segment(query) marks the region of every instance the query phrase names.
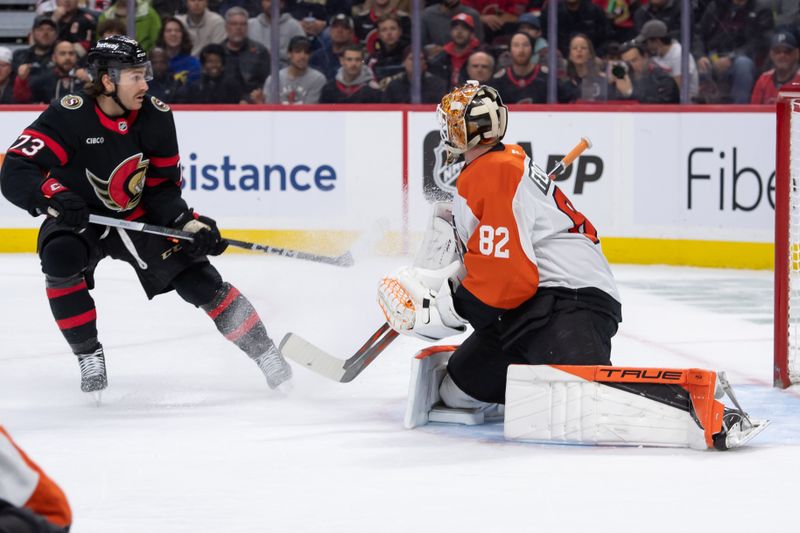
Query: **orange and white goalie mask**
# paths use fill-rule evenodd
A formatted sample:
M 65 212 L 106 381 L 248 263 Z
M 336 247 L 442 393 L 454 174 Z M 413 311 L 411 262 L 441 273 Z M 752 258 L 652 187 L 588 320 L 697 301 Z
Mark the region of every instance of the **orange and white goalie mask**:
M 477 81 L 471 80 L 456 88 L 443 97 L 437 109 L 437 116 L 440 126 L 440 135 L 447 151 L 447 164 L 454 162 L 459 155 L 478 145 L 494 145 L 501 141 L 506 132 L 508 111 L 497 90 L 489 86 L 481 85 Z

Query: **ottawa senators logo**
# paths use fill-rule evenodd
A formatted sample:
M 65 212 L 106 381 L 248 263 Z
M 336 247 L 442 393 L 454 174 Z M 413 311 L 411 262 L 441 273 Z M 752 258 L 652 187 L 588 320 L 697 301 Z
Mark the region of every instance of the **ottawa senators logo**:
M 138 153 L 128 158 L 118 165 L 107 180 L 100 179 L 87 169 L 86 175 L 97 196 L 108 209 L 119 212 L 130 210 L 137 206 L 140 201 L 145 181 L 145 174 L 150 160 L 143 160 L 143 153 Z
M 170 107 L 165 103 L 159 99 L 154 96 L 151 96 L 151 102 L 156 109 L 163 112 L 166 112 L 170 111 Z
M 60 102 L 63 107 L 70 110 L 74 110 L 80 108 L 83 104 L 83 100 L 80 96 L 71 94 L 65 96 L 61 98 Z

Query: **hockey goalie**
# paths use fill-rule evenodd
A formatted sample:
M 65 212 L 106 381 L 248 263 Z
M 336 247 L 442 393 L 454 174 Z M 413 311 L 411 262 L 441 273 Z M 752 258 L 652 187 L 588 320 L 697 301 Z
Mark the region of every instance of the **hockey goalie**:
M 768 422 L 751 419 L 739 406 L 723 373 L 706 370 L 613 367 L 611 361 L 611 341 L 622 319 L 620 297 L 594 226 L 520 146 L 502 143 L 509 115 L 496 89 L 470 81 L 445 95 L 436 111 L 449 162 L 463 155 L 465 164 L 457 180 L 457 193 L 453 202 L 435 204 L 426 234 L 413 264 L 381 279 L 377 299 L 389 325 L 397 332 L 433 342 L 473 329 L 460 346 L 437 346 L 424 350 L 414 359 L 405 424 L 409 429 L 431 421 L 477 424 L 494 419 L 504 421 L 505 438 L 528 441 L 585 444 L 673 446 L 725 449 L 741 446 L 763 430 Z M 558 165 L 565 167 L 589 144 L 585 140 Z M 727 395 L 734 406 L 726 408 L 720 400 Z

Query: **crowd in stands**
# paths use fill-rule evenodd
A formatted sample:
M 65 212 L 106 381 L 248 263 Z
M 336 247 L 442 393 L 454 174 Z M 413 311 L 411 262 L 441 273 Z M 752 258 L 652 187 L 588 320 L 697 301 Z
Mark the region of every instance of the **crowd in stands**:
M 694 0 L 688 74 L 681 71 L 681 0 L 563 0 L 557 4 L 558 35 L 547 35 L 548 5 L 546 0 L 427 0 L 421 15 L 421 94 L 423 103 L 437 103 L 450 87 L 471 78 L 496 86 L 506 103 L 547 103 L 549 73 L 557 72 L 557 102 L 608 102 L 679 103 L 682 77 L 687 74 L 690 102 L 773 104 L 782 84 L 799 80 L 800 3 L 775 0 Z M 359 5 L 350 0 L 139 0 L 135 5 L 135 37 L 150 54 L 154 75 L 149 92 L 168 103 L 252 104 L 278 101 L 286 105 L 328 103 L 410 103 L 413 72 L 410 0 L 366 0 Z M 44 0 L 38 5 L 27 47 L 13 51 L 0 45 L 0 103 L 41 103 L 80 90 L 91 74 L 84 68 L 86 55 L 93 42 L 108 35 L 125 33 L 131 0 Z M 270 51 L 272 1 L 280 1 L 278 95 L 273 95 Z M 556 64 L 549 65 L 549 46 L 556 46 Z

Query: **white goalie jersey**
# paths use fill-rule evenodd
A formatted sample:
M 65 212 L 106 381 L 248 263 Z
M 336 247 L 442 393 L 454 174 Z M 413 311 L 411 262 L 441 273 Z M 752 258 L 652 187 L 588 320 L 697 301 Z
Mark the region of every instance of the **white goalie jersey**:
M 500 145 L 463 168 L 458 180 L 458 193 L 452 205 L 458 236 L 467 245 L 464 260 L 467 273 L 463 286 L 485 304 L 499 309 L 512 309 L 532 297 L 539 287 L 559 287 L 575 289 L 593 287 L 601 290 L 618 302 L 620 298 L 610 267 L 602 252 L 596 230 L 589 220 L 575 208 L 567 197 L 525 153 L 519 145 Z

